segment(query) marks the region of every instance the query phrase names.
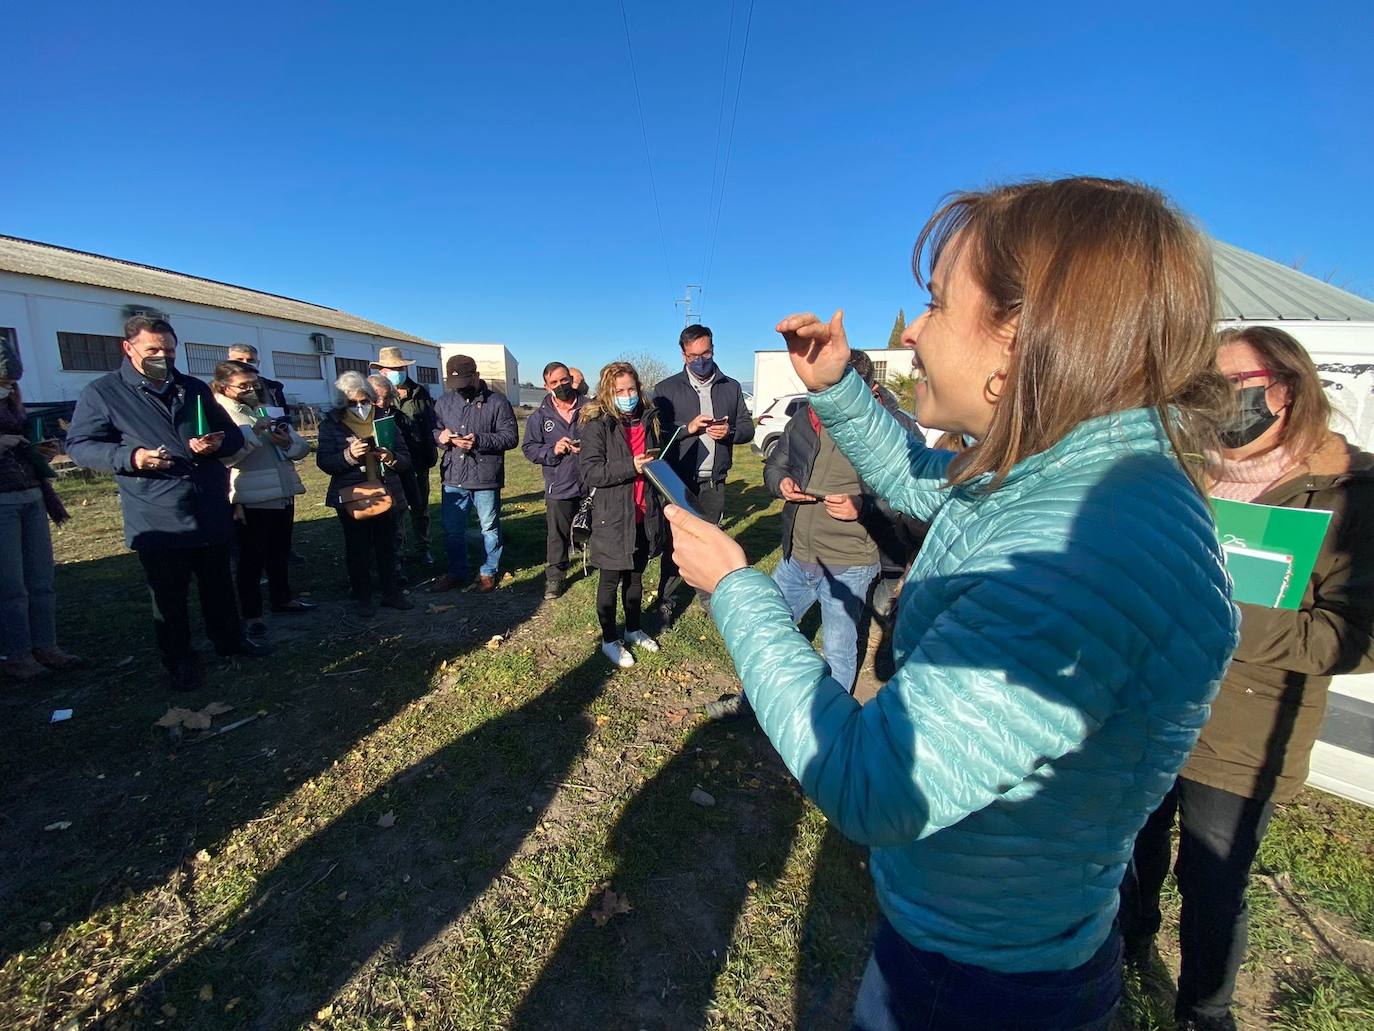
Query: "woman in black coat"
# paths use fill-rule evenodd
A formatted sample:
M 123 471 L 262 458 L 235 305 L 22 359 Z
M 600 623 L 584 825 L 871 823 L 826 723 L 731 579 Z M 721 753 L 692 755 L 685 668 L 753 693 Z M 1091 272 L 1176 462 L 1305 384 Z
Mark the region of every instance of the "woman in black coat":
M 360 373 L 349 371 L 341 375 L 335 385 L 335 399 L 331 413 L 320 423 L 316 460 L 318 467 L 331 476 L 325 503 L 337 511 L 344 535 L 345 559 L 356 613 L 367 618 L 375 614 L 371 599 L 370 555 L 375 557 L 382 606 L 406 611 L 414 607 L 398 584 L 395 554 L 395 526 L 406 505 L 399 474 L 411 468 L 410 453 L 401 434 L 397 432 L 391 449 L 377 447 L 373 428 L 377 397 L 374 389 Z M 354 519 L 341 505 L 340 491 L 379 477 L 392 497 L 392 510 L 365 520 Z
M 602 632 L 602 651 L 613 664 L 624 669 L 635 664 L 630 647 L 656 652 L 659 645 L 641 629 L 642 575 L 650 559 L 662 552 L 665 525 L 660 501 L 642 473 L 644 465 L 655 457 L 661 445 L 657 415 L 643 395 L 638 373 L 630 363 L 616 361 L 602 369 L 594 401 L 583 407 L 580 464 L 583 487 L 593 491 L 589 559 L 600 571 L 596 608 Z M 625 612 L 624 638 L 616 633 L 616 589 L 622 594 Z

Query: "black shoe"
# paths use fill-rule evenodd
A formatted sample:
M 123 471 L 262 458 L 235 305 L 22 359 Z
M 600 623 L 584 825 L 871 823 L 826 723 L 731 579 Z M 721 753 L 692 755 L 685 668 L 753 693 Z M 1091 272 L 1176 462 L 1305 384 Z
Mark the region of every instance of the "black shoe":
M 1153 953 L 1155 940 L 1153 935 L 1134 937 L 1123 935 L 1123 957 L 1125 964 L 1129 967 L 1144 971 L 1150 963 Z
M 240 656 L 252 658 L 263 658 L 273 653 L 275 646 L 263 641 L 258 641 L 245 637 L 229 650 L 217 650 L 217 654 L 223 657 Z
M 299 599 L 293 599 L 285 605 L 272 607 L 272 612 L 280 614 L 299 614 L 309 612 L 314 610 L 318 607 L 317 603 L 310 602 Z
M 704 711 L 707 718 L 712 720 L 737 717 L 752 716 L 755 712 L 743 692 L 706 705 Z
M 546 585 L 543 596 L 544 600 L 554 600 L 562 595 L 564 588 L 564 584 L 560 582 L 546 582 Z
M 672 626 L 676 615 L 675 608 L 671 601 L 663 601 L 657 607 L 657 613 L 661 628 L 665 630 Z
M 248 624 L 246 631 L 247 635 L 251 638 L 259 638 L 264 637 L 268 634 L 268 629 L 265 623 L 260 620 L 254 620 Z
M 414 608 L 414 603 L 407 598 L 403 593 L 398 592 L 390 594 L 383 595 L 380 602 L 381 606 L 402 611 L 410 610 Z
M 202 677 L 198 663 L 192 660 L 183 660 L 170 672 L 171 684 L 172 689 L 176 691 L 192 691 L 202 687 Z
M 1192 1016 L 1175 1018 L 1177 1031 L 1237 1031 L 1237 1026 L 1234 1016 L 1228 1011 L 1224 1017 L 1211 1017 L 1196 1015 Z

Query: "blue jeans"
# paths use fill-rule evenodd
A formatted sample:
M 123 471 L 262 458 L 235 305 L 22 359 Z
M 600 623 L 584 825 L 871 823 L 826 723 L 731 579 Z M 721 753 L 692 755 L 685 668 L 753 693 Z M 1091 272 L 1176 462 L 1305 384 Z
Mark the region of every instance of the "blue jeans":
M 859 621 L 863 613 L 870 583 L 879 573 L 879 565 L 829 568 L 799 563 L 789 556 L 780 562 L 773 576 L 791 612 L 794 622 L 799 622 L 813 604 L 819 601 L 822 615 L 822 650 L 833 677 L 846 691 L 853 692 L 858 663 L 857 646 Z
M 1010 1027 L 1025 1031 L 1108 1031 L 1122 991 L 1122 941 L 1115 925 L 1105 944 L 1084 964 L 1071 970 L 1005 974 L 974 965 L 955 962 L 940 954 L 919 949 L 902 939 L 886 918 L 879 929 L 854 1007 L 852 1026 L 857 1031 L 985 1031 Z
M 500 493 L 499 489 L 475 490 L 443 485 L 441 502 L 441 517 L 444 532 L 448 575 L 465 580 L 468 567 L 466 534 L 469 510 L 475 509 L 481 529 L 485 553 L 485 557 L 479 568 L 480 575 L 494 577 L 498 569 L 503 547 L 499 523 Z
M 39 490 L 33 489 L 33 499 L 17 504 L 0 504 L 0 655 L 21 659 L 35 649 L 48 649 L 56 646 L 54 578 L 54 561 L 47 512 Z

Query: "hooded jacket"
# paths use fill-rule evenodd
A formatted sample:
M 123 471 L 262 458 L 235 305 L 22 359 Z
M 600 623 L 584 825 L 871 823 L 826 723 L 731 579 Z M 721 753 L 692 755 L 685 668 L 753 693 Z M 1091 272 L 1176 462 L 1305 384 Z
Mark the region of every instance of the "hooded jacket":
M 1156 412 L 1140 408 L 1084 421 L 1048 450 L 1024 459 L 991 491 L 988 478 L 954 489 L 943 487 L 952 453 L 928 450 L 877 403 L 853 372 L 810 402 L 864 481 L 901 511 L 931 525 L 900 598 L 893 636 L 896 674 L 872 700 L 862 705 L 828 675 L 826 664 L 796 629 L 778 588 L 760 571 L 745 568 L 723 578 L 709 604 L 761 726 L 805 791 L 847 837 L 872 847 L 870 865 L 879 904 L 902 938 L 920 948 L 1002 972 L 1065 970 L 1086 963 L 1110 934 L 1118 903 L 1118 888 L 1137 833 L 1171 785 L 1195 743 L 1236 640 L 1237 619 L 1210 510 L 1175 460 Z
M 230 503 L 250 506 L 305 494 L 306 490 L 294 464 L 309 454 L 309 444 L 292 429 L 288 427 L 291 443 L 286 449 L 280 448 L 270 440 L 266 432 L 259 436 L 251 430 L 258 417 L 255 409 L 237 402 L 222 394 L 215 394 L 216 400 L 240 429 L 244 442 L 241 450 L 221 460 L 230 470 Z
M 599 569 L 632 570 L 637 537 L 634 497 L 634 487 L 637 475 L 622 419 L 594 401 L 583 408 L 581 415 L 581 450 L 579 464 L 583 485 L 589 491 L 594 489 L 588 556 L 590 563 Z M 661 502 L 654 488 L 646 482 L 644 494 L 646 508 L 644 527 L 650 558 L 661 553 L 666 535 Z M 663 439 L 656 411 L 652 407 L 641 413 L 646 429 L 646 449 L 661 446 Z
M 504 487 L 504 452 L 517 446 L 518 430 L 512 406 L 504 394 L 491 389 L 481 381 L 475 396 L 471 402 L 455 391 L 447 391 L 435 404 L 435 426 L 433 437 L 440 453 L 443 485 L 471 490 L 492 490 Z M 476 434 L 476 446 L 469 451 L 457 447 L 438 443 L 440 432 L 445 429 L 456 435 Z
M 1332 511 L 1333 515 L 1299 610 L 1282 610 L 1242 604 L 1240 642 L 1196 748 L 1181 774 L 1186 778 L 1245 797 L 1291 801 L 1307 780 L 1312 749 L 1321 729 L 1332 674 L 1374 672 L 1374 455 L 1356 449 L 1334 431 L 1299 470 L 1255 500 L 1258 504 Z
M 173 369 L 170 376 L 171 392 L 169 406 L 151 389 L 152 384 L 125 359 L 119 369 L 89 383 L 80 394 L 66 438 L 66 453 L 80 466 L 114 474 L 120 497 L 126 543 L 131 549 L 191 547 L 227 543 L 232 531 L 232 510 L 228 500 L 230 474 L 221 460 L 237 453 L 243 445 L 242 434 L 203 382 Z M 211 432 L 224 432 L 220 447 L 211 455 L 195 456 L 187 443 L 195 434 L 197 400 L 202 407 Z M 165 470 L 135 470 L 132 456 L 139 447 L 153 450 L 164 445 L 172 455 L 173 465 Z
M 560 439 L 568 438 L 580 442 L 581 433 L 580 416 L 588 401 L 580 395 L 575 398 L 571 421 L 566 423 L 556 408 L 552 396 L 546 394 L 544 400 L 528 419 L 522 447 L 525 457 L 541 467 L 547 499 L 566 500 L 580 497 L 584 494 L 580 473 L 580 455 L 575 453 L 557 454 L 554 449 Z

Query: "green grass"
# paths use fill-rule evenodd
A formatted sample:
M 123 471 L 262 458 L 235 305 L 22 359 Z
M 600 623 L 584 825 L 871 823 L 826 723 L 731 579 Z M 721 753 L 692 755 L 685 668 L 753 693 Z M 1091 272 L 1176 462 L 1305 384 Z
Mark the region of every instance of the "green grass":
M 0 761 L 7 862 L 0 870 L 0 1026 L 241 1028 L 845 1027 L 876 916 L 864 851 L 845 842 L 802 797 L 753 723 L 704 724 L 699 707 L 738 688 L 718 633 L 695 605 L 634 669 L 614 672 L 599 654 L 592 576 L 578 578 L 558 602 L 542 604 L 543 510 L 538 471 L 512 453 L 503 515 L 509 579 L 495 595 L 420 596 L 417 612 L 361 622 L 346 615 L 339 529 L 321 500 L 325 481 L 308 463 L 296 541 L 309 560 L 291 575 L 323 608 L 315 617 L 271 627 L 280 649 L 271 662 L 213 664 L 195 704 L 221 699 L 235 708 L 216 722 L 256 717 L 224 737 L 174 736 L 152 725 L 173 701 L 158 675 L 140 566 L 122 547 L 118 509 L 108 478 L 62 483 L 74 521 L 56 534 L 62 642 L 91 660 L 76 676 L 12 688 L 0 700 L 9 734 Z M 1310 794 L 1277 814 L 1262 858 L 1290 899 L 1258 877 L 1252 891 L 1254 947 L 1244 975 L 1249 1020 L 1275 1027 L 1366 1027 L 1370 992 L 1359 939 L 1370 937 L 1374 826 L 1370 811 Z M 726 524 L 765 569 L 778 560 L 778 507 L 762 493 L 759 461 L 739 451 Z M 1155 986 L 1128 986 L 1125 1027 L 1169 1029 L 1168 1000 Z M 596 914 L 608 888 L 632 907 L 599 924 Z M 1311 932 L 1315 925 L 1346 950 L 1339 960 Z M 1162 946 L 1167 954 L 1178 899 L 1171 894 Z M 53 707 L 75 708 L 69 724 L 47 724 Z M 710 809 L 689 801 L 696 786 L 715 797 Z

